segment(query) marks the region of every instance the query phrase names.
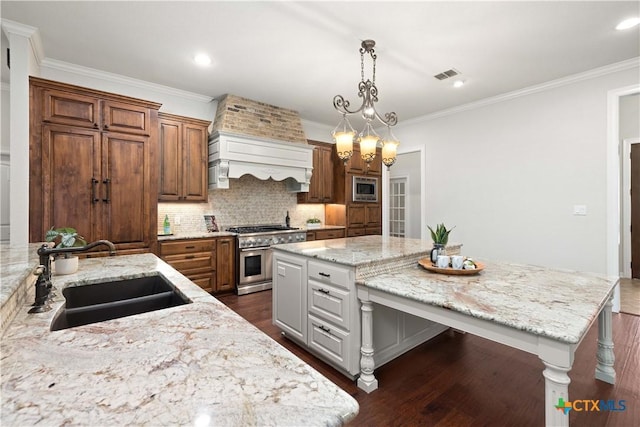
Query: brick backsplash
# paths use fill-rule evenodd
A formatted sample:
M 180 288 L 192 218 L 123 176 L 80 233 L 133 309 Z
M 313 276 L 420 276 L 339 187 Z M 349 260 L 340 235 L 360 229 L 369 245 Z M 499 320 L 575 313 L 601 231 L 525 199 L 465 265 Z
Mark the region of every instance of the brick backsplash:
M 269 138 L 289 142 L 307 144 L 301 121 L 296 111 L 267 104 L 228 94 L 218 102 L 216 115 L 213 126 L 214 131 L 225 131 L 237 134 Z
M 296 193 L 287 192 L 285 181 L 260 180 L 250 175 L 246 175 L 238 179 L 230 179 L 230 188 L 222 190 L 209 190 L 209 203 L 158 203 L 158 230 L 162 232 L 162 225 L 165 215 L 169 216 L 172 232 L 177 233 L 207 231 L 203 215 L 208 214 L 215 215 L 218 226 L 222 230 L 234 225 L 257 224 L 284 224 L 287 210 L 289 212 L 292 227 L 303 227 L 309 217 L 318 217 L 324 224 L 324 205 L 304 204 L 298 206 Z M 176 216 L 180 217 L 180 224 L 176 224 Z

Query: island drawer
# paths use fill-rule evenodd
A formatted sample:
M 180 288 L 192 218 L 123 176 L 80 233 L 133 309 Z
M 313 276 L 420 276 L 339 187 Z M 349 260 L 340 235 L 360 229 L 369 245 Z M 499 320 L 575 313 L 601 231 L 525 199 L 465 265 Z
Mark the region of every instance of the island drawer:
M 338 328 L 311 315 L 308 316 L 308 342 L 309 348 L 313 350 L 321 356 L 334 363 L 348 371 L 351 369 L 348 352 L 350 348 L 350 334 L 343 331 Z
M 334 229 L 330 230 L 319 230 L 315 232 L 315 240 L 322 240 L 329 239 L 344 238 L 345 236 L 345 230 L 343 229 Z
M 308 282 L 308 308 L 309 312 L 320 318 L 328 321 L 348 331 L 350 330 L 350 321 L 349 298 L 350 292 L 344 290 L 344 289 L 310 279 Z
M 211 251 L 215 251 L 216 245 L 215 239 L 192 239 L 194 240 L 182 241 L 160 242 L 160 248 L 161 256 L 163 257 L 168 255 L 183 254 L 203 252 Z
M 308 261 L 308 275 L 309 279 L 313 279 L 321 282 L 334 284 L 334 285 L 342 287 L 348 290 L 350 282 L 350 270 L 346 268 L 341 268 L 336 265 L 332 264 L 313 261 Z

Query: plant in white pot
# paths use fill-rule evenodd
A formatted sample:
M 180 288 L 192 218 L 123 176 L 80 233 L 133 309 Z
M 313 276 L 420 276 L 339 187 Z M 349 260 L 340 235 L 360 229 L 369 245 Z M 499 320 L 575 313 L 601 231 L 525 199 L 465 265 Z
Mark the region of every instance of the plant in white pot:
M 321 222 L 319 218 L 313 217 L 314 218 L 310 218 L 306 221 L 307 229 L 315 229 L 320 228 L 321 224 Z
M 76 229 L 70 227 L 52 228 L 50 228 L 45 235 L 45 240 L 48 242 L 54 242 L 56 248 L 79 247 L 84 246 L 87 244 L 83 237 L 78 235 Z M 57 254 L 55 261 L 55 273 L 61 275 L 75 273 L 78 269 L 78 257 L 71 254 Z

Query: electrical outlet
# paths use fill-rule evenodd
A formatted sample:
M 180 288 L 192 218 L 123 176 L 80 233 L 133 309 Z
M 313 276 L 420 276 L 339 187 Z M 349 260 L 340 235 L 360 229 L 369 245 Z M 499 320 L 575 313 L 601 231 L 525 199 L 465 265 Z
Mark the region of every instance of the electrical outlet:
M 181 223 L 181 217 L 178 215 L 177 214 L 174 218 L 174 222 L 176 225 L 180 225 Z
M 580 216 L 586 216 L 587 214 L 587 209 L 586 205 L 574 205 L 573 210 L 573 215 Z

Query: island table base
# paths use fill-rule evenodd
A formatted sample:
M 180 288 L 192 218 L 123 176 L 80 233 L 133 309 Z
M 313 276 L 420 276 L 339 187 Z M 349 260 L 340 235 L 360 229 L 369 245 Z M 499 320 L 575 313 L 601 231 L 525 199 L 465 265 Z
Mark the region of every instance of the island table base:
M 515 348 L 537 355 L 545 365 L 543 373 L 545 380 L 545 422 L 547 426 L 569 426 L 569 417 L 561 408 L 556 408 L 560 402 L 569 402 L 568 391 L 570 380 L 568 373 L 572 368 L 575 351 L 580 343 L 574 345 L 470 316 L 462 313 L 390 294 L 379 290 L 358 285 L 358 297 L 361 303 L 362 328 L 361 373 L 357 382 L 357 386 L 368 393 L 378 389 L 378 382 L 374 375 L 373 322 L 373 303 L 383 305 L 457 329 Z M 615 383 L 614 359 L 612 333 L 612 293 L 598 314 L 598 338 L 597 365 L 595 371 L 595 378 L 611 384 Z

